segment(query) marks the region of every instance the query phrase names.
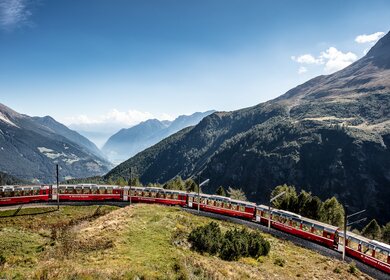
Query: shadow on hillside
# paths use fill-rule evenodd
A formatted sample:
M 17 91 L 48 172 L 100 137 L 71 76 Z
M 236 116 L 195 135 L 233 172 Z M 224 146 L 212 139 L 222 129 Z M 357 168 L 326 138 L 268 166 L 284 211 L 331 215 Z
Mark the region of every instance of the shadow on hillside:
M 24 205 L 20 205 L 18 208 L 12 209 L 6 209 L 2 210 L 0 207 L 0 219 L 2 218 L 6 218 L 22 216 L 30 216 L 41 215 L 58 211 L 58 209 L 56 208 L 51 207 L 47 207 L 47 209 L 41 208 L 23 208 Z M 20 212 L 23 210 L 28 210 L 28 212 L 26 213 Z

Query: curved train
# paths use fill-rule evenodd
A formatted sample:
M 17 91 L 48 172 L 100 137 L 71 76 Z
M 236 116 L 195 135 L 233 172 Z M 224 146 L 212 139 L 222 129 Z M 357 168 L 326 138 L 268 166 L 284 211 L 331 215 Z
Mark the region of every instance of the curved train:
M 14 186 L 6 186 L 0 187 L 0 206 L 35 202 L 64 201 L 126 201 L 148 203 L 156 203 L 168 205 L 178 205 L 184 207 L 193 208 L 201 210 L 240 218 L 271 226 L 276 229 L 292 234 L 341 252 L 343 251 L 344 237 L 343 231 L 337 227 L 306 218 L 291 212 L 275 209 L 270 210 L 268 206 L 255 204 L 250 202 L 236 200 L 226 197 L 214 195 L 191 193 L 160 188 L 140 187 L 123 187 L 107 185 L 81 184 L 77 185 L 60 185 L 58 189 L 56 185 Z M 360 236 L 351 232 L 347 232 L 346 249 L 346 254 L 368 265 L 390 274 L 390 245 Z

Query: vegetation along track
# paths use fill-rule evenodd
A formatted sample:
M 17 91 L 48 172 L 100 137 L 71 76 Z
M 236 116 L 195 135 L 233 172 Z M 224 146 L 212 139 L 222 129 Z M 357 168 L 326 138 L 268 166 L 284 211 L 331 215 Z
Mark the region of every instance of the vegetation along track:
M 219 214 L 201 211 L 199 213 L 196 209 L 182 208 L 181 209 L 192 214 L 230 222 L 242 225 L 268 233 L 278 238 L 290 241 L 296 245 L 312 250 L 322 255 L 340 260 L 342 257 L 340 253 L 310 241 L 273 229 L 274 228 L 268 229 L 266 226 L 253 222 Z M 355 262 L 358 269 L 374 278 L 381 280 L 388 280 L 390 276 L 359 261 L 346 256 L 346 262 Z M 107 205 L 123 207 L 129 206 L 129 202 L 97 202 L 91 201 L 89 202 L 82 201 L 78 202 L 60 202 L 60 206 L 77 206 L 100 205 Z M 12 206 L 0 207 L 0 211 L 10 210 L 14 209 L 17 210 L 21 206 L 24 208 L 31 208 L 51 206 L 55 206 L 58 204 L 53 202 L 49 202 L 47 203 L 36 203 Z

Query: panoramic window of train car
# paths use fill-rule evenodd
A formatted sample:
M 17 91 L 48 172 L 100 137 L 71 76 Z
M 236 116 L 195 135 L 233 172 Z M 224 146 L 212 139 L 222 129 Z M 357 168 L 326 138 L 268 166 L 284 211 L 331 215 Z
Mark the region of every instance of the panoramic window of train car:
M 73 187 L 67 187 L 66 189 L 66 193 L 69 194 L 74 194 L 75 192 L 75 188 Z
M 298 229 L 300 225 L 300 221 L 299 223 L 296 219 L 292 218 L 290 224 L 291 227 Z
M 22 189 L 20 188 L 15 188 L 14 191 L 14 195 L 15 197 L 22 196 Z
M 375 258 L 381 261 L 386 263 L 387 262 L 387 258 L 388 256 L 386 251 L 382 250 L 382 249 L 377 247 L 376 249 L 375 247 Z
M 245 206 L 243 205 L 239 205 L 239 211 L 244 212 L 245 212 Z
M 90 194 L 91 192 L 91 187 L 89 186 L 84 186 L 82 189 L 82 193 L 85 194 Z
M 207 205 L 207 201 L 208 199 L 204 197 L 201 197 L 201 204 L 203 204 Z
M 91 193 L 94 194 L 98 194 L 99 190 L 97 186 L 93 186 L 91 189 Z
M 265 210 L 261 210 L 262 216 L 263 217 L 267 219 L 269 219 L 270 215 L 269 211 Z
M 309 232 L 311 231 L 311 226 L 313 225 L 308 223 L 304 221 L 302 223 L 302 230 Z
M 215 204 L 217 207 L 221 207 L 222 205 L 222 201 L 221 200 L 217 200 L 216 199 Z
M 155 198 L 157 194 L 157 191 L 156 190 L 152 190 L 151 193 L 151 197 Z
M 208 202 L 209 207 L 210 206 L 214 206 L 214 200 L 209 199 Z
M 7 189 L 8 188 L 4 189 L 4 196 L 7 197 L 12 197 L 13 194 L 11 193 L 13 192 L 12 189 L 9 188 Z
M 112 194 L 113 192 L 113 187 L 107 187 L 107 194 Z
M 359 245 L 360 241 L 358 240 L 353 239 L 349 238 L 348 237 L 348 242 L 347 247 L 348 247 L 354 250 L 358 251 L 359 249 Z
M 2 188 L 0 188 L 0 197 L 4 197 L 4 192 Z
M 76 189 L 76 194 L 82 194 L 82 187 L 81 186 L 78 186 L 74 189 Z
M 229 209 L 230 209 L 230 205 L 231 206 L 229 202 L 227 201 L 225 201 L 224 204 L 224 208 Z
M 173 193 L 173 199 L 177 200 L 179 196 L 179 194 L 177 193 Z
M 62 186 L 60 186 L 59 189 L 59 194 L 63 194 L 66 193 L 66 188 Z

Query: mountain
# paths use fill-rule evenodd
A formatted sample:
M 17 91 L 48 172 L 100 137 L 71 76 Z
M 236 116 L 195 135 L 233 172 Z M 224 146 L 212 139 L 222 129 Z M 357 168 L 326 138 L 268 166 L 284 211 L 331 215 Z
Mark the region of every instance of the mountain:
M 7 174 L 7 173 L 0 172 L 0 186 L 9 185 L 21 184 L 26 183 L 26 182 L 15 177 Z
M 345 204 L 349 205 L 349 211 L 367 209 L 367 216 L 375 217 L 382 223 L 390 221 L 390 117 L 390 34 L 387 34 L 361 59 L 342 70 L 330 75 L 317 77 L 292 89 L 276 99 L 248 108 L 231 112 L 217 112 L 203 119 L 197 126 L 185 129 L 177 133 L 133 157 L 110 171 L 105 178 L 128 176 L 130 167 L 136 167 L 142 182 L 164 182 L 178 175 L 186 178 L 195 175 L 199 178 L 210 178 L 210 184 L 204 189 L 208 192 L 214 192 L 219 185 L 241 187 L 246 193 L 250 200 L 263 204 L 269 200 L 270 192 L 275 186 L 285 183 L 303 188 L 324 199 L 334 195 Z
M 151 119 L 127 129 L 122 129 L 118 132 L 109 138 L 103 147 L 102 150 L 113 163 L 120 163 L 147 148 L 157 143 L 163 139 L 186 127 L 196 125 L 205 117 L 214 112 L 215 111 L 208 111 L 203 113 L 197 112 L 188 116 L 184 115 L 180 116 L 173 121 L 160 121 L 156 119 Z
M 108 171 L 111 165 L 98 150 L 96 146 L 87 139 L 57 122 L 52 117 L 31 117 L 18 113 L 4 105 L 0 103 L 0 170 L 21 179 L 30 180 L 37 179 L 41 182 L 51 182 L 55 180 L 55 164 L 59 164 L 61 178 L 80 177 L 99 175 L 103 174 Z
M 78 144 L 87 151 L 94 155 L 101 157 L 102 159 L 106 159 L 105 158 L 104 154 L 89 140 L 75 131 L 70 129 L 64 125 L 56 121 L 50 116 L 43 117 L 32 117 L 38 123 L 51 130 L 52 132 L 65 137 L 73 142 Z

